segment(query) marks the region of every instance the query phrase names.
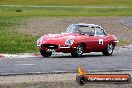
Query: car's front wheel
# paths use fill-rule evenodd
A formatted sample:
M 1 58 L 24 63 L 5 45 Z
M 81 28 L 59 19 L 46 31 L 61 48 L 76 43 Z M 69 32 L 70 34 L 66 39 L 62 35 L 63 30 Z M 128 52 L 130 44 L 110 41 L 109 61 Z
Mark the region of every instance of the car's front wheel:
M 82 56 L 84 49 L 84 48 L 83 44 L 79 44 L 76 49 L 75 52 L 73 52 L 70 54 L 74 57 L 78 57 Z
M 49 52 L 45 50 L 40 50 L 41 55 L 44 57 L 48 57 L 52 55 L 52 52 Z
M 114 48 L 114 46 L 111 42 L 110 45 L 109 43 L 107 47 L 103 52 L 102 51 L 103 55 L 108 56 L 112 55 Z

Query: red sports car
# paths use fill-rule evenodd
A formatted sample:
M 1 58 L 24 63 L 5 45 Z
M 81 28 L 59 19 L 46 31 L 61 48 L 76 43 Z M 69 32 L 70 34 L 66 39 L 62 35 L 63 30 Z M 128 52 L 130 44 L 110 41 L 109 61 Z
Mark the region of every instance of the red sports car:
M 60 34 L 50 34 L 44 35 L 37 40 L 37 46 L 39 47 L 41 55 L 44 57 L 48 57 L 52 55 L 52 52 L 56 52 L 71 53 L 72 56 L 77 57 L 82 56 L 83 53 L 98 52 L 102 52 L 104 56 L 105 55 L 108 55 L 106 56 L 112 55 L 114 48 L 116 45 L 118 41 L 116 37 L 114 35 L 106 34 L 105 30 L 100 26 L 92 24 L 79 23 L 77 24 L 73 24 L 69 25 L 69 26 L 66 31 Z

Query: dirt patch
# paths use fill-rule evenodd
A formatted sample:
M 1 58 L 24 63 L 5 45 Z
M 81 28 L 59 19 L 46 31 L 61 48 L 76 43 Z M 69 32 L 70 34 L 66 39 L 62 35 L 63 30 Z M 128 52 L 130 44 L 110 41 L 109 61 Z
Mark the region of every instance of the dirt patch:
M 66 31 L 66 29 L 69 24 L 80 23 L 85 23 L 101 25 L 106 31 L 107 33 L 116 35 L 118 39 L 122 40 L 126 40 L 130 43 L 132 43 L 132 28 L 128 28 L 128 27 L 121 24 L 120 21 L 123 19 L 127 19 L 132 18 L 132 16 L 128 17 L 69 17 L 63 18 L 65 17 L 59 18 L 52 17 L 46 18 L 41 18 L 26 20 L 25 23 L 26 26 L 22 28 L 16 30 L 23 33 L 26 33 L 34 35 L 41 36 L 41 35 L 51 33 L 49 34 L 56 33 L 60 33 L 64 31 L 65 29 Z

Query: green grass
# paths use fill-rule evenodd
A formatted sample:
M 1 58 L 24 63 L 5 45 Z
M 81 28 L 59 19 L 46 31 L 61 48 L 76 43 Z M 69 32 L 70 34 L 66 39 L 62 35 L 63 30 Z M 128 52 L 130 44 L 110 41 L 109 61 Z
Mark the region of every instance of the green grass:
M 5 20 L 7 21 L 2 20 L 4 21 L 0 21 L 0 23 L 2 23 L 0 26 L 0 52 L 3 53 L 14 53 L 18 52 L 16 53 L 31 52 L 37 52 L 37 48 L 35 44 L 36 44 L 37 36 L 33 36 L 25 34 L 18 33 L 18 32 L 13 29 L 16 29 L 17 27 L 21 27 L 16 25 L 20 25 L 18 23 L 14 21 L 12 22 Z
M 66 5 L 72 5 L 87 6 L 131 6 L 132 4 L 132 0 L 0 0 L 0 4 L 15 4 L 19 5 L 17 4 L 22 5 L 63 5 L 61 6 Z
M 35 8 L 31 7 L 33 8 L 25 7 L 8 7 L 4 8 L 6 7 L 1 7 L 0 10 L 0 17 L 13 18 L 20 18 L 24 17 L 22 18 L 33 17 L 44 16 L 45 18 L 45 16 L 49 17 L 53 16 L 57 17 L 64 16 L 87 16 L 85 17 L 90 16 L 131 16 L 132 14 L 132 8 L 59 8 L 57 7 L 55 8 L 56 7 L 52 8 L 48 7 L 44 8 Z M 22 10 L 22 12 L 16 12 L 16 10 Z
M 128 44 L 130 43 L 126 40 L 120 40 L 119 42 L 119 46 L 129 45 Z
M 1 36 L 0 34 L 0 42 L 1 40 L 0 45 L 0 52 L 3 53 L 14 53 L 18 52 L 16 53 L 31 52 L 36 52 L 37 50 L 37 48 L 35 44 L 36 44 L 36 40 L 35 42 L 36 38 L 34 36 L 21 34 L 16 32 L 11 32 L 7 31 L 5 32 L 0 32 Z
M 38 52 L 38 50 L 36 46 L 36 41 L 38 37 L 37 36 L 33 36 L 22 33 L 18 33 L 15 29 L 19 27 L 21 27 L 21 20 L 30 19 L 28 18 L 45 17 L 78 17 L 83 16 L 81 17 L 96 16 L 131 16 L 132 14 L 132 9 L 130 8 L 95 8 L 41 8 L 17 7 L 0 7 L 0 52 L 3 53 L 17 53 L 34 52 Z M 20 10 L 23 12 L 16 12 L 16 10 Z

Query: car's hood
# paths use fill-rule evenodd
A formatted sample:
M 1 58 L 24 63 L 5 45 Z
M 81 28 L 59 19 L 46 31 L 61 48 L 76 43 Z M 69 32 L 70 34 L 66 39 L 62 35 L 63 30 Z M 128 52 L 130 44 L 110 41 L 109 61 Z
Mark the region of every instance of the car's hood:
M 42 44 L 47 43 L 64 43 L 69 39 L 73 39 L 79 34 L 73 33 L 69 34 L 50 34 L 42 36 L 41 44 L 42 42 Z
M 68 34 L 63 34 L 65 33 L 61 34 L 52 34 L 44 35 L 44 38 L 55 38 L 53 39 L 58 38 L 56 39 L 61 38 L 73 38 L 78 34 L 72 34 L 74 33 Z

